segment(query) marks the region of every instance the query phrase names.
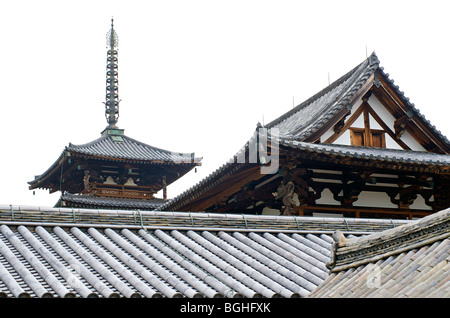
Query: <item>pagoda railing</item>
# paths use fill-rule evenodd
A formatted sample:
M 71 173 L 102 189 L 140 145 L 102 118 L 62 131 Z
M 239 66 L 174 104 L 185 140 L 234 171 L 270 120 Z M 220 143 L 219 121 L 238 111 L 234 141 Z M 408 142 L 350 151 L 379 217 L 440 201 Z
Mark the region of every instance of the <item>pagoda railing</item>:
M 153 199 L 154 192 L 152 187 L 139 186 L 125 185 L 121 185 L 98 183 L 89 183 L 89 189 L 85 192 L 88 194 L 92 194 L 98 196 L 113 197 L 124 198 L 147 199 Z

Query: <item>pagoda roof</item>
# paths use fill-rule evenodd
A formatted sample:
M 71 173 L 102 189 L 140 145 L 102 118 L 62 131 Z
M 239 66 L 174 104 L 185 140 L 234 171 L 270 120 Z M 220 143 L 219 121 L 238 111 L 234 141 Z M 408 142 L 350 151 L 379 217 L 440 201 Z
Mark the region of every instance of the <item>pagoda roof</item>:
M 105 109 L 105 117 L 108 124 L 99 138 L 85 144 L 77 145 L 69 143 L 58 158 L 43 174 L 36 176 L 34 180 L 29 182 L 29 189 L 46 188 L 52 192 L 57 191 L 67 191 L 71 193 L 81 192 L 84 188 L 83 180 L 84 176 L 76 172 L 83 170 L 88 174 L 90 169 L 98 171 L 100 165 L 109 165 L 119 169 L 131 171 L 138 165 L 152 165 L 150 169 L 146 166 L 145 183 L 151 182 L 155 183 L 155 179 L 164 179 L 164 184 L 152 185 L 156 191 L 173 182 L 201 163 L 201 158 L 195 158 L 194 153 L 180 153 L 157 148 L 136 140 L 125 135 L 124 130 L 118 128 L 119 108 L 120 101 L 118 93 L 118 36 L 114 26 L 114 20 L 111 18 L 111 28 L 107 34 L 107 59 Z M 126 167 L 119 163 L 132 163 Z M 102 161 L 99 165 L 95 160 Z M 150 176 L 154 180 L 149 181 Z
M 125 135 L 117 135 L 103 134 L 100 138 L 88 143 L 79 145 L 75 145 L 71 143 L 64 149 L 72 154 L 86 156 L 90 158 L 97 158 L 102 160 L 121 161 L 128 161 L 144 163 L 175 164 L 185 163 L 198 165 L 202 158 L 195 158 L 195 153 L 182 154 L 184 153 L 174 152 L 155 147 L 136 140 Z
M 161 206 L 166 200 L 158 198 L 148 199 L 142 199 L 122 198 L 98 196 L 87 194 L 75 194 L 64 192 L 54 207 L 68 207 L 102 209 L 125 209 L 154 210 Z
M 190 170 L 194 167 L 201 165 L 202 158 L 196 158 L 194 153 L 184 153 L 174 152 L 151 146 L 145 143 L 138 141 L 123 134 L 123 130 L 118 130 L 122 133 L 117 133 L 118 129 L 113 133 L 107 133 L 111 130 L 106 129 L 98 139 L 81 145 L 76 145 L 69 143 L 58 158 L 43 174 L 36 176 L 34 180 L 29 182 L 31 189 L 45 187 L 46 180 L 60 174 L 61 166 L 65 163 L 68 158 L 77 158 L 116 162 L 124 162 L 155 165 L 162 166 L 166 165 L 175 166 L 184 166 L 180 175 L 186 173 L 186 168 Z

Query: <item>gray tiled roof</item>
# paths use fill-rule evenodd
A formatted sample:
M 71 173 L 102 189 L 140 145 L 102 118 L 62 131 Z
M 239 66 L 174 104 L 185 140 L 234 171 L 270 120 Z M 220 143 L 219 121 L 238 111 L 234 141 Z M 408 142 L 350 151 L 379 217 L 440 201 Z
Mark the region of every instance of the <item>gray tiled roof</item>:
M 401 163 L 424 165 L 432 165 L 446 167 L 450 167 L 450 155 L 419 151 L 393 149 L 343 145 L 333 144 L 314 144 L 305 142 L 289 140 L 290 139 L 280 138 L 279 143 L 285 146 L 298 149 L 309 152 L 322 153 L 340 157 L 375 160 L 390 162 Z
M 191 168 L 200 164 L 202 158 L 196 158 L 194 153 L 182 154 L 184 153 L 173 152 L 154 147 L 138 141 L 125 135 L 116 135 L 102 134 L 100 138 L 88 143 L 80 145 L 75 145 L 70 143 L 64 149 L 56 161 L 43 173 L 35 177 L 35 179 L 29 182 L 31 188 L 37 188 L 42 186 L 50 176 L 57 174 L 59 176 L 61 170 L 61 166 L 67 158 L 67 153 L 74 155 L 84 156 L 90 159 L 94 159 L 110 161 L 126 161 L 136 163 L 163 165 L 180 165 L 184 167 Z
M 330 219 L 328 230 L 321 230 L 318 226 L 321 220 L 313 222 L 312 218 L 298 218 L 299 223 L 290 217 L 241 216 L 206 215 L 183 213 L 123 211 L 3 206 L 0 211 L 0 296 L 7 297 L 241 297 L 305 297 L 326 279 L 329 274 L 325 265 L 330 261 L 332 243 L 331 232 L 332 224 L 339 228 L 344 224 L 375 230 L 377 221 L 349 219 L 345 220 Z M 303 225 L 303 230 L 283 230 L 288 221 Z M 387 226 L 389 221 L 378 222 L 382 226 Z M 391 227 L 405 222 L 390 223 Z M 310 230 L 308 226 L 316 227 L 316 231 Z
M 351 239 L 344 244 L 336 246 L 331 261 L 327 266 L 332 269 L 332 274 L 308 297 L 440 297 L 450 297 L 450 208 L 416 221 L 391 229 L 369 235 Z
M 400 89 L 389 76 L 380 65 L 381 64 L 377 56 L 374 51 L 368 58 L 349 72 L 319 92 L 297 106 L 266 125 L 265 128 L 278 128 L 281 137 L 302 141 L 315 132 L 325 124 L 337 113 L 341 110 L 347 107 L 353 107 L 349 103 L 352 98 L 356 93 L 376 71 L 380 72 L 398 95 L 411 113 L 419 118 L 424 124 L 433 133 L 448 146 L 450 146 L 450 142 L 420 111 Z
M 269 123 L 264 127 L 271 128 L 278 128 L 280 132 L 280 136 L 299 140 L 303 140 L 310 135 L 327 122 L 339 111 L 348 106 L 350 100 L 376 70 L 379 66 L 379 61 L 374 52 L 372 55 L 356 67 L 333 83 L 321 91 L 283 115 Z
M 85 144 L 79 145 L 70 144 L 66 149 L 72 152 L 85 155 L 106 157 L 112 159 L 123 159 L 135 161 L 153 161 L 163 163 L 188 163 L 199 162 L 201 158 L 195 158 L 194 153 L 185 154 L 176 152 L 173 152 L 151 146 L 124 135 L 120 136 L 105 135 L 93 141 Z M 119 138 L 119 140 L 114 140 L 114 138 Z
M 389 73 L 384 72 L 384 67 L 379 67 L 380 72 L 391 85 L 393 89 L 400 97 L 408 108 L 415 116 L 419 117 L 426 126 L 441 140 L 447 145 L 450 146 L 450 141 L 441 131 L 437 129 L 437 127 L 430 122 L 410 100 L 400 88 L 399 86 L 395 84 L 394 79 L 390 78 Z
M 306 152 L 324 154 L 339 157 L 383 162 L 388 163 L 407 164 L 409 169 L 413 169 L 411 164 L 436 167 L 446 171 L 450 169 L 450 155 L 418 151 L 381 148 L 352 146 L 333 144 L 318 144 L 292 140 L 291 138 L 277 137 L 279 144 L 286 147 L 298 149 Z M 180 208 L 183 204 L 184 200 L 188 201 L 193 199 L 219 183 L 220 177 L 228 175 L 241 169 L 245 168 L 245 164 L 236 163 L 236 156 L 233 161 L 231 159 L 195 185 L 158 207 L 157 210 L 171 210 Z M 242 153 L 246 150 L 244 146 L 238 153 Z
M 130 209 L 153 210 L 157 208 L 163 204 L 165 200 L 157 198 L 151 199 L 139 199 L 125 198 L 105 197 L 101 197 L 92 195 L 80 194 L 73 194 L 66 192 L 64 192 L 58 201 L 55 206 L 59 207 L 63 207 L 65 206 L 70 207 L 83 207 L 107 209 Z

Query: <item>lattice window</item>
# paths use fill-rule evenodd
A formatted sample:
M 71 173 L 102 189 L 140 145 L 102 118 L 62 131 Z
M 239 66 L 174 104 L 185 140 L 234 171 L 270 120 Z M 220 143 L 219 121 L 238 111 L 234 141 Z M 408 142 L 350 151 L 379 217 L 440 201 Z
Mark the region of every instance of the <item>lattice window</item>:
M 366 130 L 362 128 L 350 128 L 350 137 L 351 145 L 358 146 L 364 146 L 375 147 L 386 148 L 385 137 L 385 132 L 382 130 L 373 130 L 375 129 Z

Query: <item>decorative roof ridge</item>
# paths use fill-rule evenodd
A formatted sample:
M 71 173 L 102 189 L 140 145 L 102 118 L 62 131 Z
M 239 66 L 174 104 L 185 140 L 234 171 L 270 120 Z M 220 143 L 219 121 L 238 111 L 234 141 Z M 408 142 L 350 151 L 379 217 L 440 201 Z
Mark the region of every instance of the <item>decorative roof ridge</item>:
M 76 224 L 81 227 L 110 227 L 156 229 L 176 229 L 180 230 L 199 229 L 207 229 L 217 231 L 250 231 L 310 233 L 332 233 L 337 230 L 350 234 L 360 235 L 391 228 L 410 222 L 406 220 L 394 220 L 351 218 L 331 218 L 261 215 L 206 213 L 174 212 L 154 211 L 65 208 L 54 208 L 34 206 L 24 206 L 0 205 L 0 222 L 6 224 L 26 224 L 30 225 L 55 224 L 66 226 Z
M 83 197 L 91 198 L 108 199 L 115 199 L 131 201 L 141 201 L 142 199 L 137 198 L 133 198 L 113 197 L 115 196 L 108 197 L 103 197 L 92 194 L 78 193 L 72 193 L 65 191 L 65 192 L 61 194 L 61 198 Z M 147 200 L 149 201 L 162 202 L 165 200 L 162 198 L 157 198 L 155 197 L 151 199 L 146 199 L 147 202 Z
M 314 101 L 325 95 L 343 83 L 347 80 L 361 67 L 366 64 L 371 67 L 371 72 L 378 68 L 379 62 L 380 61 L 374 51 L 370 56 L 351 70 L 329 85 L 323 89 L 306 100 L 295 107 L 269 123 L 265 125 L 265 128 L 270 128 L 282 122 L 297 112 L 310 104 Z M 363 77 L 364 73 L 360 76 Z
M 50 167 L 41 174 L 40 175 L 36 175 L 34 180 L 26 182 L 30 185 L 29 189 L 32 189 L 32 185 L 35 184 L 44 178 L 52 171 L 53 171 L 58 168 L 58 170 L 62 160 L 63 162 L 67 154 L 67 145 L 58 157 Z
M 235 166 L 236 158 L 240 154 L 245 152 L 248 147 L 249 141 L 247 141 L 245 145 L 241 147 L 235 155 L 204 178 L 169 201 L 157 209 L 163 211 L 169 208 L 176 210 L 177 203 L 186 198 L 190 200 L 189 194 L 210 182 L 214 177 L 219 175 L 228 169 L 237 169 L 243 165 Z M 270 128 L 277 124 L 309 104 L 313 101 L 319 98 L 347 80 L 357 70 L 365 63 L 366 63 L 374 69 L 371 72 L 378 68 L 379 60 L 374 51 L 368 58 L 337 80 L 313 96 L 296 107 L 268 124 L 264 125 L 264 128 Z M 203 188 L 203 192 L 207 190 Z
M 311 143 L 287 138 L 279 137 L 279 143 L 282 145 L 306 151 L 326 153 L 334 155 L 349 157 L 356 157 L 360 159 L 383 159 L 383 154 L 398 154 L 398 156 L 390 156 L 390 161 L 421 164 L 429 164 L 431 163 L 437 165 L 446 166 L 450 165 L 450 155 L 444 154 L 433 153 L 425 151 L 419 151 L 400 149 L 382 148 L 362 146 L 350 146 L 350 145 Z M 409 157 L 405 157 L 405 155 L 413 155 L 422 155 L 428 158 L 417 159 L 417 160 Z M 377 151 L 380 155 L 375 155 L 366 151 L 366 150 Z
M 397 227 L 357 238 L 347 239 L 337 230 L 333 236 L 335 240 L 334 249 L 331 262 L 327 266 L 332 272 L 336 272 L 374 262 L 387 257 L 409 251 L 435 242 L 450 237 L 450 208 Z
M 450 147 L 450 140 L 444 135 L 443 135 L 441 131 L 437 129 L 435 125 L 432 125 L 430 121 L 422 114 L 418 108 L 416 108 L 415 104 L 411 102 L 409 97 L 405 96 L 405 92 L 401 91 L 398 85 L 394 84 L 394 80 L 390 78 L 389 73 L 384 72 L 384 67 L 379 67 L 380 72 L 398 95 L 413 112 L 424 122 L 426 126 L 442 140 L 446 145 Z
M 75 194 L 67 192 L 63 192 L 54 207 L 56 208 L 60 207 L 64 208 L 71 207 L 93 209 L 99 209 L 97 208 L 108 210 L 125 209 L 130 210 L 134 209 L 149 210 L 155 209 L 166 201 L 162 198 L 126 198 L 110 196 L 99 196 L 91 194 Z
M 163 152 L 164 152 L 168 154 L 174 153 L 172 154 L 181 154 L 185 155 L 187 154 L 192 156 L 196 152 L 188 153 L 184 153 L 171 151 L 157 147 L 147 144 L 124 134 L 120 136 L 122 137 L 122 138 L 137 144 Z M 76 148 L 87 147 L 91 146 L 105 139 L 111 139 L 111 135 L 107 134 L 103 134 L 103 135 L 93 141 L 82 144 L 75 145 L 75 144 L 70 143 L 66 150 L 75 150 Z M 197 159 L 202 159 L 202 157 L 197 157 L 199 158 L 194 158 Z
M 139 141 L 124 134 L 120 135 L 102 134 L 100 137 L 90 142 L 83 144 L 75 145 L 71 143 L 64 150 L 83 154 L 89 154 L 84 149 L 94 146 L 108 140 L 115 143 L 117 142 L 113 138 L 120 138 L 121 142 L 129 143 L 135 145 L 141 146 L 145 148 L 172 156 L 177 157 L 176 162 L 177 160 L 183 163 L 192 163 L 201 164 L 202 157 L 195 157 L 195 152 L 187 153 L 183 153 L 179 152 L 171 151 L 153 146 L 143 142 Z
M 108 124 L 107 129 L 117 129 L 116 125 L 119 117 L 119 104 L 120 102 L 118 94 L 118 62 L 117 53 L 118 45 L 118 38 L 117 33 L 114 29 L 113 17 L 111 20 L 111 28 L 107 35 L 107 69 L 105 109 L 105 116 Z

